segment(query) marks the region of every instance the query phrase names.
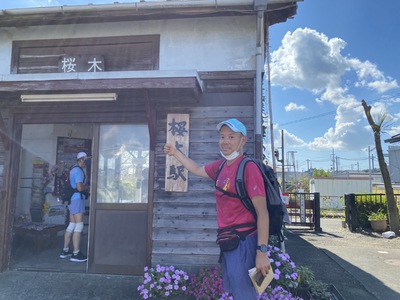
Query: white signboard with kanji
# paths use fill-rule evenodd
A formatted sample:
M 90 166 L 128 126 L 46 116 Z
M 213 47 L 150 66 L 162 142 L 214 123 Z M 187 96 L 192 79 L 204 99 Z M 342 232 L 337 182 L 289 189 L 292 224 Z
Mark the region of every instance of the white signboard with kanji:
M 103 56 L 99 55 L 66 55 L 59 57 L 59 72 L 64 73 L 88 72 L 96 73 L 97 72 L 101 72 L 105 71 L 105 61 Z

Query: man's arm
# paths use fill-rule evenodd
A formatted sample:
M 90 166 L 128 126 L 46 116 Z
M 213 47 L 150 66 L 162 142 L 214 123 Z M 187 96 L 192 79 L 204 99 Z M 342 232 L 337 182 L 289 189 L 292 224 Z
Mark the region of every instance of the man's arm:
M 77 183 L 76 184 L 76 189 L 80 192 L 86 191 L 89 190 L 89 186 L 86 185 L 80 182 L 79 182 Z
M 189 158 L 181 152 L 177 150 L 174 146 L 170 144 L 166 144 L 164 147 L 164 153 L 170 156 L 172 156 L 176 158 L 188 171 L 198 176 L 206 178 L 210 178 L 209 177 L 206 172 L 204 166 L 199 166 L 196 162 Z
M 75 172 L 75 177 L 74 177 L 77 182 L 76 183 L 76 190 L 80 192 L 83 192 L 89 190 L 89 186 L 88 186 L 83 183 L 85 176 L 84 177 L 84 172 L 80 167 L 76 167 L 70 172 Z M 78 170 L 81 173 L 77 173 Z
M 254 206 L 256 211 L 257 217 L 257 233 L 258 237 L 257 240 L 259 245 L 263 244 L 268 245 L 269 233 L 269 217 L 268 210 L 266 204 L 266 198 L 262 196 L 255 196 L 252 200 Z M 264 276 L 266 276 L 270 269 L 270 262 L 267 253 L 264 253 L 259 250 L 255 250 L 257 251 L 256 258 L 256 266 L 257 270 L 261 271 Z

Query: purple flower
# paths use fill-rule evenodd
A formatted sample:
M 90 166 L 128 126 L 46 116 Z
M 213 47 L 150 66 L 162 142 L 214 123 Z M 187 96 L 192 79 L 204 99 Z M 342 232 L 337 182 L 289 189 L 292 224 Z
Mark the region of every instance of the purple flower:
M 186 293 L 187 288 L 186 286 L 189 282 L 189 277 L 185 271 L 176 269 L 174 266 L 169 266 L 165 267 L 160 265 L 156 265 L 155 268 L 151 268 L 147 267 L 144 268 L 144 274 L 142 280 L 143 284 L 139 285 L 137 289 L 141 296 L 141 299 L 156 298 L 156 299 L 168 297 L 173 297 L 177 295 L 182 295 Z M 152 293 L 148 292 L 152 289 Z

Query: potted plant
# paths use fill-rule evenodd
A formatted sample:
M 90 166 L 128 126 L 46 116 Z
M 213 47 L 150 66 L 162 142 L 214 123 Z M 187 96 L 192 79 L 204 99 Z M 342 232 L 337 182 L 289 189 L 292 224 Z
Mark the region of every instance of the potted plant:
M 315 280 L 311 283 L 310 288 L 310 293 L 311 299 L 316 300 L 328 300 L 332 299 L 332 295 L 330 291 L 329 285 L 319 280 Z
M 310 267 L 306 266 L 298 266 L 296 269 L 297 275 L 298 273 L 298 277 L 297 279 L 298 285 L 295 291 L 296 295 L 296 296 L 300 297 L 304 299 L 307 299 L 311 285 L 314 280 L 314 274 Z
M 377 232 L 385 231 L 387 228 L 387 215 L 381 208 L 377 210 L 379 211 L 374 212 L 370 212 L 368 216 L 368 219 L 371 225 L 372 229 L 373 230 Z

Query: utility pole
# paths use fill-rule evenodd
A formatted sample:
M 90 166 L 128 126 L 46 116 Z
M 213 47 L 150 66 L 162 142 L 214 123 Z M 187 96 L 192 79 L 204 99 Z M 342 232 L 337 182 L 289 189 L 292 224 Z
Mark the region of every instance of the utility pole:
M 340 159 L 337 155 L 335 158 L 336 158 L 336 172 L 338 175 L 338 173 L 340 169 Z
M 372 163 L 372 170 L 374 170 L 375 169 L 374 164 L 374 156 L 372 153 L 371 157 Z M 373 150 L 376 148 L 374 147 L 375 148 L 371 150 Z
M 312 168 L 312 161 L 308 159 L 307 160 L 307 171 L 310 171 Z
M 273 118 L 272 109 L 271 87 L 270 63 L 269 41 L 269 28 L 268 23 L 266 27 L 267 33 L 266 31 L 267 36 L 266 41 L 266 48 L 265 46 L 266 51 L 267 71 L 267 88 L 268 97 L 267 99 L 268 103 L 268 107 L 269 125 L 270 129 L 271 149 L 271 155 L 276 153 L 274 146 Z M 276 171 L 276 164 L 274 159 L 272 158 L 273 169 L 275 173 Z
M 294 181 L 297 185 L 296 167 L 295 162 L 295 155 L 296 151 L 288 151 L 288 156 L 286 166 L 288 167 L 288 173 L 292 169 L 289 169 L 289 167 L 293 167 L 294 176 L 290 177 L 293 179 L 294 177 Z
M 283 158 L 279 159 L 279 151 L 277 150 L 274 151 L 274 154 L 278 162 L 280 162 L 282 165 L 282 192 L 286 191 L 285 190 L 285 178 L 284 157 L 284 132 L 285 131 L 281 130 L 281 135 L 282 153 L 282 157 Z
M 371 149 L 369 145 L 368 148 L 368 152 L 369 168 L 369 183 L 370 191 L 368 192 L 372 193 L 372 179 L 371 162 L 371 150 L 372 152 L 375 148 L 375 147 Z M 373 154 L 372 156 L 372 165 L 373 163 Z

